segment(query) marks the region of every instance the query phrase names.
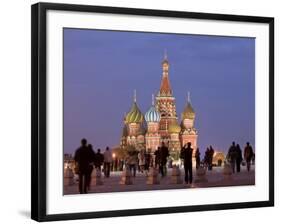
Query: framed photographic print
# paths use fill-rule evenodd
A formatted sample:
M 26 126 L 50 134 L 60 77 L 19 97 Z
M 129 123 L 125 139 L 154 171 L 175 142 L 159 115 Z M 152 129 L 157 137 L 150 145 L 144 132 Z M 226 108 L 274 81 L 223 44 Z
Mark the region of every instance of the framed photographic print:
M 46 3 L 32 5 L 32 220 L 44 221 L 154 214 L 270 206 L 274 205 L 274 18 L 173 11 Z

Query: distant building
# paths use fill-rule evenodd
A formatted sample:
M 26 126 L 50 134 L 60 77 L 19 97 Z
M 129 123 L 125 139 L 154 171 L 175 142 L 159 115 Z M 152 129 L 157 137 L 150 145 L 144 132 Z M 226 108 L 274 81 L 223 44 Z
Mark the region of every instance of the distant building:
M 76 168 L 75 167 L 75 162 L 73 157 L 72 154 L 66 154 L 68 153 L 64 154 L 64 169 L 66 169 L 68 167 L 72 169 Z
M 215 151 L 213 158 L 213 164 L 214 164 L 218 166 L 222 166 L 224 163 L 226 159 L 226 158 L 224 153 L 219 151 Z
M 189 142 L 191 142 L 194 153 L 197 145 L 198 132 L 194 126 L 195 114 L 194 110 L 191 104 L 190 96 L 189 93 L 186 105 L 182 114 L 180 123 L 179 123 L 177 114 L 175 100 L 169 79 L 169 63 L 166 54 L 162 63 L 162 77 L 159 91 L 156 97 L 152 96 L 152 104 L 149 110 L 143 115 L 137 104 L 136 92 L 135 92 L 132 106 L 129 112 L 124 117 L 124 124 L 120 143 L 120 147 L 124 149 L 128 146 L 133 146 L 138 150 L 145 149 L 149 149 L 153 152 L 164 142 L 166 146 L 168 146 L 170 153 L 174 158 L 178 158 L 179 153 L 182 146 Z

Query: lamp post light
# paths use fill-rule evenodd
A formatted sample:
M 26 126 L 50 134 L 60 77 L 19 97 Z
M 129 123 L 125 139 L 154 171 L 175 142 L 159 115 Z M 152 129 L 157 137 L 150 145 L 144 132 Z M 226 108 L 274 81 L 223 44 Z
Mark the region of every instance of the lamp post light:
M 116 155 L 114 152 L 112 155 L 113 159 L 112 164 L 113 171 L 117 171 L 116 168 Z

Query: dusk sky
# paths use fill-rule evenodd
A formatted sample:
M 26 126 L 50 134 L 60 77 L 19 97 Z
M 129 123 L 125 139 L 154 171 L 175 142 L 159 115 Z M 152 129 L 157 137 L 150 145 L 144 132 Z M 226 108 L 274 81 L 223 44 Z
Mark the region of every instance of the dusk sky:
M 243 149 L 247 140 L 255 147 L 255 39 L 251 38 L 224 37 L 216 36 L 188 35 L 133 32 L 126 32 L 74 29 L 64 29 L 64 153 L 73 153 L 79 147 L 81 138 L 85 138 L 92 144 L 94 149 L 118 146 L 122 132 L 124 114 L 130 110 L 133 100 L 134 88 L 137 92 L 137 104 L 144 115 L 151 105 L 151 94 L 158 94 L 162 73 L 161 63 L 166 49 L 170 65 L 169 76 L 176 102 L 177 114 L 180 120 L 183 109 L 186 104 L 187 92 L 191 92 L 191 102 L 196 114 L 195 127 L 198 131 L 198 145 L 201 152 L 205 151 L 207 146 L 212 145 L 216 150 L 227 151 L 232 141 L 238 142 Z

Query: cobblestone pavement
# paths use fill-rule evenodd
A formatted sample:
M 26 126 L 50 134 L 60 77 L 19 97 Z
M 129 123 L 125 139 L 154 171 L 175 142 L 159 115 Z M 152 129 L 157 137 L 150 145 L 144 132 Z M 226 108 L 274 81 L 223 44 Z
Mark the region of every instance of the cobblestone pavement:
M 167 176 L 163 178 L 159 175 L 160 184 L 154 185 L 150 185 L 146 184 L 147 177 L 142 173 L 137 173 L 136 177 L 132 177 L 133 183 L 132 185 L 122 185 L 119 183 L 121 179 L 122 172 L 111 172 L 111 176 L 109 178 L 105 178 L 102 174 L 102 178 L 103 185 L 95 186 L 91 185 L 89 193 L 98 193 L 115 192 L 134 191 L 157 190 L 173 189 L 192 188 L 217 187 L 233 186 L 250 185 L 255 185 L 255 173 L 254 168 L 248 173 L 243 166 L 240 173 L 231 174 L 231 178 L 226 180 L 224 177 L 222 168 L 214 167 L 212 171 L 206 171 L 206 177 L 209 182 L 202 183 L 193 183 L 192 185 L 188 185 L 184 183 L 180 184 L 171 184 L 171 175 L 172 169 L 168 169 Z M 74 194 L 78 194 L 78 182 L 70 186 L 64 186 L 64 195 Z M 185 170 L 181 169 L 181 177 L 184 181 L 184 171 Z M 193 174 L 193 178 L 194 182 L 197 178 L 194 170 Z

